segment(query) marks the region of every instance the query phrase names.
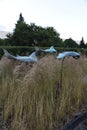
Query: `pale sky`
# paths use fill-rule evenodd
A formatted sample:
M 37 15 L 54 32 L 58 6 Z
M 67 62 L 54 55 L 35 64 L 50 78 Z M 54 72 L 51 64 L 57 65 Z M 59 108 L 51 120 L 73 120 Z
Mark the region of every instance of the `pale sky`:
M 38 26 L 47 27 L 54 27 L 59 34 L 60 34 L 60 38 L 62 38 L 66 39 L 71 37 L 74 40 L 81 40 L 82 36 L 83 37 L 85 42 L 87 42 L 87 0 L 0 0 L 0 31 L 5 31 L 12 32 L 18 19 L 19 19 L 19 15 L 21 12 L 23 16 L 25 21 L 27 24 L 34 23 Z

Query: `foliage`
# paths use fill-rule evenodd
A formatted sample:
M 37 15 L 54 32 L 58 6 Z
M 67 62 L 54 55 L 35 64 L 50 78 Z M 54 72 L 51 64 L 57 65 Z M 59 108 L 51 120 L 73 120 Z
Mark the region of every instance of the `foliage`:
M 64 42 L 64 47 L 71 48 L 77 48 L 78 46 L 78 45 L 73 39 L 69 38 L 70 39 L 66 39 Z
M 3 39 L 0 39 L 0 46 L 3 45 L 4 45 L 4 43 Z
M 83 37 L 81 38 L 83 39 L 81 39 L 79 47 L 81 48 L 85 48 L 85 43 Z
M 34 23 L 30 23 L 30 25 L 26 24 L 26 22 L 25 22 L 23 17 L 21 13 L 19 16 L 19 18 L 16 25 L 15 24 L 15 28 L 12 35 L 10 34 L 7 35 L 8 38 L 7 39 L 8 43 L 10 43 L 10 45 L 19 46 L 30 46 L 34 45 L 43 46 L 49 46 L 53 45 L 58 46 L 62 46 L 62 40 L 59 36 L 59 32 L 58 34 L 55 29 L 52 27 L 48 27 L 44 28 L 40 26 L 36 26 Z
M 24 16 L 23 18 L 22 13 L 20 13 L 19 18 L 17 22 L 18 24 L 22 22 L 24 22 Z
M 85 48 L 87 47 L 87 43 L 86 45 L 82 36 L 82 40 L 80 41 L 80 45 L 77 44 L 74 40 L 70 38 L 63 41 L 61 37 L 60 39 L 60 34 L 52 27 L 43 27 L 35 25 L 35 23 L 33 23 L 27 24 L 25 21 L 23 15 L 22 17 L 22 13 L 20 13 L 19 18 L 17 21 L 17 24 L 16 22 L 15 27 L 12 34 L 10 33 L 7 34 L 7 38 L 5 39 L 0 39 L 0 46 L 4 45 L 13 46 L 35 46 L 44 47 L 48 47 L 52 45 L 56 46 L 54 47 L 72 48 Z

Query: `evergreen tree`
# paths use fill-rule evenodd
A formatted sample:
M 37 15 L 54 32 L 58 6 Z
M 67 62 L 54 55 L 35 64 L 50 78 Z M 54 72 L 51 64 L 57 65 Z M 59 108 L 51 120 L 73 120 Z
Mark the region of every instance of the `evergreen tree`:
M 15 25 L 15 30 L 14 28 L 13 34 L 11 38 L 12 39 L 8 39 L 10 40 L 12 45 L 21 46 L 27 46 L 25 45 L 30 46 L 31 45 L 30 36 L 29 29 L 29 25 L 25 23 L 27 22 L 24 21 L 24 19 L 21 13 L 20 12 L 19 18 L 16 24 Z
M 20 22 L 24 22 L 24 16 L 23 18 L 22 13 L 20 13 L 19 18 L 17 22 L 18 25 Z
M 8 37 L 8 41 L 11 45 L 18 46 L 30 46 L 34 45 L 41 46 L 52 46 L 50 45 L 58 46 L 62 46 L 62 39 L 60 39 L 59 34 L 53 27 L 48 27 L 44 28 L 40 26 L 37 26 L 33 23 L 29 24 L 31 25 L 26 24 L 22 15 L 22 13 L 20 13 L 19 18 L 16 24 L 15 25 L 15 30 L 14 28 L 13 33 L 11 36 L 9 33 Z
M 80 46 L 79 44 L 80 48 L 85 48 L 85 43 L 83 37 L 82 38 L 80 42 Z

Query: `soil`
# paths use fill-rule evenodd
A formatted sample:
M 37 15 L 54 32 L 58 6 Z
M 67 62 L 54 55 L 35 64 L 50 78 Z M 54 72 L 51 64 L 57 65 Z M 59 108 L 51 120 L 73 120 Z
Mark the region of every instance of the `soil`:
M 7 128 L 9 127 L 5 125 L 3 121 L 3 110 L 1 106 L 0 109 L 0 130 L 10 130 Z

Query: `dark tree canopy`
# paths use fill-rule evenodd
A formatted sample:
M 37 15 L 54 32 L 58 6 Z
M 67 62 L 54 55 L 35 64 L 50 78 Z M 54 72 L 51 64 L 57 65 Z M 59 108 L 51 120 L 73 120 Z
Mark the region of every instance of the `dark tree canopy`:
M 85 48 L 85 43 L 83 37 L 82 38 L 80 42 L 80 48 Z
M 77 48 L 78 46 L 78 45 L 73 39 L 69 38 L 70 39 L 66 39 L 64 42 L 64 47 L 71 48 Z
M 23 15 L 22 17 L 22 13 L 20 13 L 19 18 L 17 21 L 17 24 L 16 22 L 15 27 L 13 31 L 13 34 L 8 34 L 7 37 L 7 43 L 13 46 L 33 46 L 31 45 L 37 46 L 35 45 L 40 46 L 49 46 L 54 45 L 56 47 L 63 47 L 72 48 L 76 48 L 80 46 L 82 48 L 84 48 L 84 42 L 83 37 L 81 41 L 80 40 L 80 45 L 79 45 L 72 39 L 71 38 L 67 39 L 63 42 L 64 41 L 60 38 L 60 34 L 52 27 L 44 27 L 38 26 L 34 23 L 27 24 L 25 21 Z
M 38 44 L 36 45 L 41 46 L 49 46 L 53 45 L 58 46 L 62 46 L 62 39 L 60 37 L 59 33 L 57 33 L 57 31 L 52 27 L 48 27 L 44 28 L 40 26 L 35 25 L 34 23 L 30 23 L 30 25 L 26 24 L 22 15 L 22 13 L 20 13 L 19 18 L 16 24 L 15 23 L 15 28 L 11 37 L 11 35 L 8 35 L 8 40 L 10 44 L 16 46 L 14 45 L 19 46 L 30 46 Z
M 19 18 L 17 22 L 17 24 L 21 22 L 24 22 L 24 16 L 23 18 L 22 13 L 20 13 Z

